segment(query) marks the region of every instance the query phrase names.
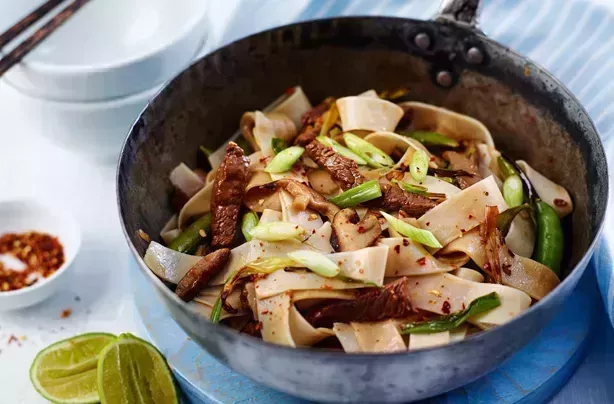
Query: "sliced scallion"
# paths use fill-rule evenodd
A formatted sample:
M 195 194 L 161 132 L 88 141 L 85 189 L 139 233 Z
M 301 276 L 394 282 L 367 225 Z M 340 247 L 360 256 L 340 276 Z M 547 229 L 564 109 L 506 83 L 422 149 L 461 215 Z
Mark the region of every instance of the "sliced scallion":
M 418 149 L 413 153 L 410 165 L 410 173 L 413 179 L 417 181 L 421 181 L 427 176 L 428 170 L 429 158 L 425 151 Z
M 377 180 L 371 180 L 348 190 L 328 200 L 341 208 L 353 207 L 361 203 L 363 203 L 382 196 L 380 185 Z
M 252 241 L 251 230 L 258 225 L 259 219 L 255 212 L 250 211 L 245 214 L 242 219 L 241 231 L 247 241 Z
M 381 211 L 380 212 L 388 222 L 393 229 L 404 236 L 423 245 L 435 248 L 443 248 L 440 243 L 430 231 L 417 228 L 385 212 Z
M 334 151 L 339 154 L 354 161 L 359 165 L 367 165 L 367 161 L 357 154 L 353 152 L 349 149 L 343 146 L 331 138 L 323 136 L 319 136 L 315 139 L 321 143 L 329 147 L 333 148 Z
M 406 183 L 408 182 L 399 181 L 395 179 L 394 178 L 391 182 L 396 184 L 402 189 L 408 192 L 423 195 L 427 195 L 428 193 L 428 188 L 422 186 Z
M 218 296 L 218 297 L 215 302 L 211 312 L 210 317 L 211 322 L 215 323 L 219 323 L 222 311 L 222 303 L 221 296 Z
M 279 241 L 293 239 L 302 239 L 306 232 L 304 228 L 298 225 L 288 222 L 271 222 L 264 224 L 259 224 L 250 231 L 252 238 L 267 241 Z
M 318 275 L 329 278 L 337 276 L 339 274 L 340 268 L 332 261 L 323 254 L 313 251 L 303 250 L 289 252 L 287 256 L 301 265 L 307 268 Z
M 511 175 L 504 181 L 503 188 L 503 196 L 505 200 L 511 209 L 512 208 L 521 205 L 523 202 L 523 183 L 518 175 Z
M 453 330 L 460 326 L 471 317 L 491 310 L 501 305 L 500 298 L 496 292 L 491 293 L 474 299 L 465 310 L 424 322 L 418 322 L 406 324 L 401 326 L 401 334 L 426 334 L 435 333 Z
M 459 142 L 457 140 L 436 132 L 422 131 L 416 131 L 412 132 L 402 132 L 401 134 L 412 138 L 418 141 L 426 146 L 441 146 L 446 147 L 455 148 L 459 146 Z
M 268 257 L 270 258 L 258 259 L 247 264 L 246 265 L 246 270 L 250 273 L 270 273 L 290 267 L 295 267 L 300 266 L 292 259 L 276 257 Z
M 345 133 L 343 136 L 344 141 L 349 149 L 363 158 L 369 166 L 376 168 L 389 167 L 394 165 L 392 158 L 381 150 L 370 143 L 351 133 Z
M 303 147 L 297 146 L 293 146 L 285 149 L 278 153 L 265 168 L 265 172 L 272 173 L 280 173 L 289 171 L 293 166 L 299 159 L 305 150 Z
M 271 141 L 271 147 L 275 154 L 279 154 L 282 151 L 288 148 L 288 144 L 287 143 L 284 139 L 278 138 L 272 138 Z

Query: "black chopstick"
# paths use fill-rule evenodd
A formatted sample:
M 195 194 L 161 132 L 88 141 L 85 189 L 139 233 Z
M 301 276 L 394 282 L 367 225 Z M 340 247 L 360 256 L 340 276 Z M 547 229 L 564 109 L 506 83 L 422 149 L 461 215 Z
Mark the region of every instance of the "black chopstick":
M 46 38 L 67 20 L 85 4 L 90 0 L 76 0 L 66 7 L 52 19 L 40 28 L 31 36 L 26 39 L 0 60 L 0 76 L 20 61 L 28 53 L 42 41 Z M 65 0 L 49 0 L 44 4 L 20 21 L 4 33 L 0 35 L 0 48 L 12 40 L 31 25 Z

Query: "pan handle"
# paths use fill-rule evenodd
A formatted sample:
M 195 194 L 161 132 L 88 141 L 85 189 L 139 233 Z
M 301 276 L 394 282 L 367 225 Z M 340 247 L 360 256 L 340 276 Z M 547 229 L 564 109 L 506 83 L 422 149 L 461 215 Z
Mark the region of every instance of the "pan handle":
M 480 8 L 481 0 L 443 0 L 439 12 L 435 17 L 435 21 L 446 22 L 452 22 L 461 26 L 473 29 L 476 29 L 478 23 L 477 19 L 481 6 Z

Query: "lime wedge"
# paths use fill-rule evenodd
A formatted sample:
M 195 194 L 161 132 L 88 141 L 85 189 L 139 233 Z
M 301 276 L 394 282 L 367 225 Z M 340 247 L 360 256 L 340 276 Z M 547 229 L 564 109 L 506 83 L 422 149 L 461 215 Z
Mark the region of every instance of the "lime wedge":
M 56 403 L 95 403 L 99 401 L 97 385 L 97 372 L 98 356 L 104 347 L 116 339 L 115 335 L 102 333 L 90 333 L 67 339 L 51 345 L 43 350 L 36 356 L 30 369 L 30 379 L 35 389 L 45 398 Z
M 98 364 L 98 390 L 101 403 L 106 404 L 129 404 L 136 403 L 175 404 L 179 402 L 171 372 L 162 354 L 151 344 L 129 334 L 122 334 L 112 343 L 104 348 L 99 357 Z

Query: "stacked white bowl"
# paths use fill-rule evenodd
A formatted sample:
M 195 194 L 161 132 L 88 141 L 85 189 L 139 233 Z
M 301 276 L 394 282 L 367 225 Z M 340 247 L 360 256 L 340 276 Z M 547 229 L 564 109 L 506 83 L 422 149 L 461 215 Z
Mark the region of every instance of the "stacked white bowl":
M 207 34 L 206 11 L 208 0 L 92 0 L 29 54 L 16 66 L 3 76 L 2 90 L 13 99 L 10 112 L 27 125 L 32 125 L 35 131 L 74 151 L 99 160 L 115 160 L 130 126 L 149 100 L 158 92 L 162 85 L 190 63 L 203 46 Z M 3 31 L 41 4 L 45 0 L 0 0 L 3 6 L 0 15 L 0 31 Z M 36 26 L 21 36 L 30 36 Z

